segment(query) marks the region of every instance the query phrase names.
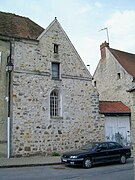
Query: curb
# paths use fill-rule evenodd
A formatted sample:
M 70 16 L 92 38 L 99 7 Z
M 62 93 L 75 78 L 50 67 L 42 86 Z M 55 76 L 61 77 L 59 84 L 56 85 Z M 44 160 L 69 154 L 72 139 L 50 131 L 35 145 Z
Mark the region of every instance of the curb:
M 26 164 L 12 165 L 1 165 L 0 168 L 16 168 L 19 167 L 17 168 L 24 167 L 29 167 L 42 166 L 56 165 L 63 164 L 61 162 L 58 162 L 54 163 L 48 163 L 34 164 Z

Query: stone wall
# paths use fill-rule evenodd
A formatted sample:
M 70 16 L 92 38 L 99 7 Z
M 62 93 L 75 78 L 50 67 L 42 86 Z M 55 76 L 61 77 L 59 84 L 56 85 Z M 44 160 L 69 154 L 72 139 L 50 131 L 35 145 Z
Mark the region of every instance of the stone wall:
M 74 149 L 79 147 L 88 141 L 102 140 L 103 136 L 104 121 L 100 119 L 98 112 L 98 95 L 90 88 L 90 82 L 71 79 L 63 79 L 59 84 L 51 83 L 46 77 L 42 77 L 31 75 L 20 75 L 19 78 L 21 82 L 17 87 L 14 87 L 14 122 L 13 143 L 15 148 L 14 150 L 14 154 L 22 154 L 42 152 L 63 151 L 70 149 Z M 50 118 L 49 113 L 49 95 L 52 88 L 57 86 L 59 90 L 60 88 L 62 99 L 62 117 L 56 118 Z M 42 83 L 45 82 L 45 84 Z
M 98 93 L 92 85 L 92 78 L 84 64 L 70 41 L 58 22 L 56 20 L 41 36 L 37 41 L 31 41 L 21 40 L 15 42 L 14 61 L 13 90 L 13 105 L 12 140 L 12 155 L 14 156 L 21 155 L 44 154 L 58 151 L 59 152 L 77 148 L 89 141 L 100 141 L 104 139 L 104 119 L 99 114 L 99 108 Z M 61 97 L 61 117 L 50 118 L 50 94 L 53 89 L 58 89 Z M 52 80 L 51 75 L 51 62 L 60 62 L 61 76 L 60 80 Z M 59 44 L 59 52 L 56 56 L 53 51 L 54 43 Z
M 134 178 L 135 176 L 135 90 L 134 87 L 131 91 L 130 89 L 128 93 L 130 94 L 132 100 L 131 103 L 132 101 L 131 112 L 131 129 L 132 143 L 132 154 L 134 159 L 133 163 L 134 171 Z

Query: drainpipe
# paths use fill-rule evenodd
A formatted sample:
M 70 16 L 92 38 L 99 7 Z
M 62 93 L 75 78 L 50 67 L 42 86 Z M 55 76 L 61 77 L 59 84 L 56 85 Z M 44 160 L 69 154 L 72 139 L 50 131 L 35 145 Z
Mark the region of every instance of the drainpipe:
M 11 139 L 10 135 L 11 121 L 10 123 L 11 119 L 11 77 L 13 69 L 13 65 L 11 57 L 12 55 L 12 44 L 10 41 L 10 54 L 7 58 L 7 61 L 6 70 L 8 73 L 8 110 L 7 125 L 7 157 L 9 160 L 10 156 L 10 143 Z

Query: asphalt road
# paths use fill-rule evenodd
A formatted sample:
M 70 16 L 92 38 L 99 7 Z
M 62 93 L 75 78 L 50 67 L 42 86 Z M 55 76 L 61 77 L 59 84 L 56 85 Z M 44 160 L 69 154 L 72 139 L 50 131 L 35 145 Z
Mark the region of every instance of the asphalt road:
M 117 180 L 133 180 L 133 164 L 132 160 L 129 160 L 126 165 L 114 164 L 110 164 L 97 166 L 90 169 L 84 169 L 81 167 L 69 167 L 62 165 L 45 166 L 16 168 L 0 168 L 0 180 Z

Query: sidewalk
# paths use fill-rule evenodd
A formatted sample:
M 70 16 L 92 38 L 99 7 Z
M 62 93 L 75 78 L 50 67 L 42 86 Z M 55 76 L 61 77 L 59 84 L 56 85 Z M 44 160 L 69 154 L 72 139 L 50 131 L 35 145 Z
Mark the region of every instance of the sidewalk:
M 0 158 L 0 168 L 5 168 L 20 167 L 38 166 L 53 165 L 61 164 L 61 161 L 60 156 L 29 156 L 31 157 L 27 157 L 11 158 L 10 159 L 4 158 Z M 133 158 L 132 157 L 127 160 L 129 162 L 133 162 Z
M 11 158 L 10 159 L 4 158 L 0 158 L 0 168 L 18 167 L 36 166 L 52 165 L 61 164 L 60 156 L 30 156 L 32 157 L 27 157 Z

